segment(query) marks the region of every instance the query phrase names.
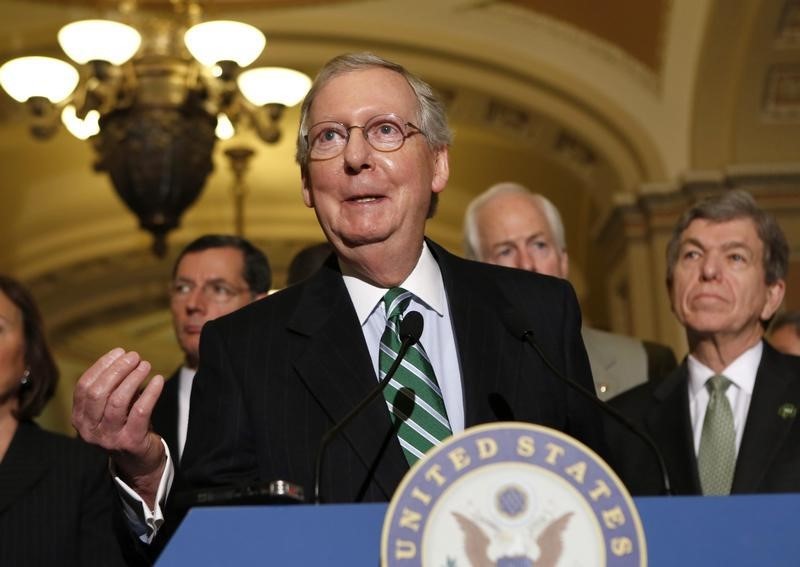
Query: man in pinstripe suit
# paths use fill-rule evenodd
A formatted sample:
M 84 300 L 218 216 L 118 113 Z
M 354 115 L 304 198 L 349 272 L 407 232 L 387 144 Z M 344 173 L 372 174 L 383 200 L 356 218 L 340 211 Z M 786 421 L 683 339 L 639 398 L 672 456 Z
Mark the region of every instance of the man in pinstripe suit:
M 449 132 L 444 111 L 429 85 L 398 65 L 370 54 L 350 54 L 333 59 L 322 69 L 303 104 L 297 156 L 301 169 L 304 203 L 313 209 L 335 253 L 313 277 L 206 325 L 201 343 L 201 361 L 192 396 L 192 418 L 182 468 L 189 486 L 243 484 L 282 478 L 312 489 L 314 464 L 322 436 L 375 386 L 378 344 L 386 319 L 381 299 L 387 289 L 400 286 L 414 294 L 410 307 L 422 314 L 425 324 L 420 343 L 425 346 L 441 388 L 452 431 L 500 419 L 540 423 L 564 431 L 602 451 L 602 426 L 593 406 L 570 390 L 521 339 L 524 331 L 532 332 L 548 360 L 588 389 L 592 384 L 588 361 L 580 335 L 580 313 L 573 290 L 564 280 L 462 260 L 424 237 L 425 226 L 448 179 Z M 148 542 L 158 525 L 171 467 L 158 437 L 147 431 L 147 422 L 163 381 L 157 375 L 136 400 L 133 395 L 151 369 L 136 354 L 114 349 L 83 374 L 77 387 L 72 420 L 83 437 L 112 451 L 120 478 L 142 498 L 140 538 Z M 409 467 L 394 430 L 385 401 L 375 400 L 330 445 L 320 483 L 325 500 L 341 502 L 388 500 Z

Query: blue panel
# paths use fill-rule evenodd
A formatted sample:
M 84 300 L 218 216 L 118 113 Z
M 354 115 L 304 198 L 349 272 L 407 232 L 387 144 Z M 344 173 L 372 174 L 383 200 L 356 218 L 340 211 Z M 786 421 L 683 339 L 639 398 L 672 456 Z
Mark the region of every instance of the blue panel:
M 196 565 L 232 566 L 263 565 L 374 566 L 378 564 L 383 517 L 387 507 L 383 504 L 358 505 L 310 505 L 195 509 L 191 511 L 158 561 L 158 567 Z M 716 497 L 635 498 L 646 534 L 650 567 L 768 566 L 772 567 L 800 565 L 800 494 Z

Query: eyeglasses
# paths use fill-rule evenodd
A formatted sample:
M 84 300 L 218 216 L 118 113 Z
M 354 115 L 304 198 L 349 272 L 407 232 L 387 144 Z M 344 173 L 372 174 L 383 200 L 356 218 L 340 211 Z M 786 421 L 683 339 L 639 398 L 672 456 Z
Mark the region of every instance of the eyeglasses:
M 204 283 L 200 288 L 203 296 L 206 300 L 221 304 L 227 303 L 240 294 L 249 290 L 245 288 L 238 288 L 222 281 L 210 281 Z M 171 298 L 176 301 L 185 301 L 194 291 L 198 287 L 195 283 L 187 281 L 176 281 L 171 284 L 170 291 Z
M 400 148 L 408 137 L 418 133 L 422 133 L 418 127 L 411 123 L 402 121 L 399 117 L 393 114 L 382 114 L 370 118 L 363 126 L 353 125 L 348 127 L 337 121 L 324 121 L 313 125 L 304 137 L 310 149 L 310 158 L 322 160 L 336 157 L 343 152 L 350 138 L 351 129 L 358 128 L 362 129 L 363 136 L 373 149 L 383 152 L 395 151 Z

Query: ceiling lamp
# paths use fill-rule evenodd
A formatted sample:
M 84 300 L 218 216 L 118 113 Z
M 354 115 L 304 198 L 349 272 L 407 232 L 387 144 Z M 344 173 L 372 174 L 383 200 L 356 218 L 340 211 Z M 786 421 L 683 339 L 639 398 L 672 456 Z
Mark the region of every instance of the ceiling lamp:
M 18 58 L 10 61 L 0 67 L 0 83 L 10 96 L 19 102 L 25 103 L 40 97 L 54 104 L 61 103 L 72 94 L 79 82 L 79 75 L 76 69 L 68 63 L 54 58 L 31 56 Z
M 142 227 L 154 235 L 153 251 L 162 256 L 166 249 L 166 234 L 179 225 L 181 215 L 198 197 L 212 168 L 212 154 L 217 138 L 230 139 L 241 124 L 249 124 L 266 143 L 276 143 L 280 137 L 280 119 L 285 108 L 297 104 L 310 88 L 310 78 L 296 70 L 271 67 L 241 71 L 259 58 L 267 42 L 263 32 L 248 24 L 231 21 L 201 21 L 197 4 L 176 2 L 176 11 L 171 19 L 141 12 L 127 14 L 126 23 L 107 20 L 82 20 L 65 25 L 58 33 L 58 42 L 67 56 L 81 67 L 82 82 L 76 69 L 65 61 L 47 57 L 20 57 L 0 65 L 0 84 L 12 98 L 27 105 L 32 114 L 31 133 L 40 140 L 52 136 L 62 123 L 77 138 L 91 141 L 98 155 L 95 170 L 107 172 L 118 195 L 137 216 Z

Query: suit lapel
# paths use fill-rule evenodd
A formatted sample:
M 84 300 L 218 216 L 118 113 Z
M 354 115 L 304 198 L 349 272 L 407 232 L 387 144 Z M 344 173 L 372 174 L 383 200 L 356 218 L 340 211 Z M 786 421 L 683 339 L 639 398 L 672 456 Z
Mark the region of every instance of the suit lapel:
M 797 386 L 800 382 L 783 363 L 781 356 L 765 342 L 761 361 L 758 370 L 735 470 L 732 492 L 737 493 L 757 491 L 762 480 L 791 430 L 795 418 L 782 417 L 778 411 L 784 404 L 791 403 L 795 408 L 800 406 L 800 393 Z
M 23 422 L 19 425 L 6 454 L 0 464 L 0 514 L 16 500 L 23 497 L 40 479 L 50 467 L 50 461 L 42 451 L 36 438 L 37 426 Z
M 692 436 L 691 421 L 689 411 L 687 386 L 688 372 L 685 360 L 682 365 L 668 376 L 654 392 L 656 402 L 645 419 L 648 432 L 662 452 L 670 477 L 674 494 L 697 494 L 701 493 Z
M 501 293 L 487 294 L 486 290 L 492 289 L 491 281 L 481 288 L 485 293 L 478 294 L 469 278 L 477 275 L 461 276 L 457 273 L 456 259 L 429 239 L 427 243 L 440 268 L 446 292 L 453 331 L 456 339 L 462 381 L 465 427 L 491 421 L 514 419 L 509 401 L 499 399 L 496 385 L 501 381 L 509 383 L 519 375 L 520 359 L 525 347 L 521 340 L 513 341 L 508 339 L 509 332 L 498 315 L 513 310 L 513 306 L 505 300 Z
M 177 459 L 178 455 L 178 414 L 179 380 L 181 368 L 180 366 L 167 381 L 155 408 L 152 417 L 152 426 L 155 432 L 159 434 L 169 446 L 173 459 Z
M 309 282 L 289 323 L 289 329 L 307 338 L 306 350 L 295 362 L 295 367 L 307 387 L 329 417 L 331 426 L 339 421 L 363 400 L 377 384 L 377 379 L 357 316 L 335 261 L 329 261 Z M 374 479 L 389 498 L 409 467 L 393 430 L 383 396 L 378 396 L 341 433 L 368 469 L 374 469 Z

